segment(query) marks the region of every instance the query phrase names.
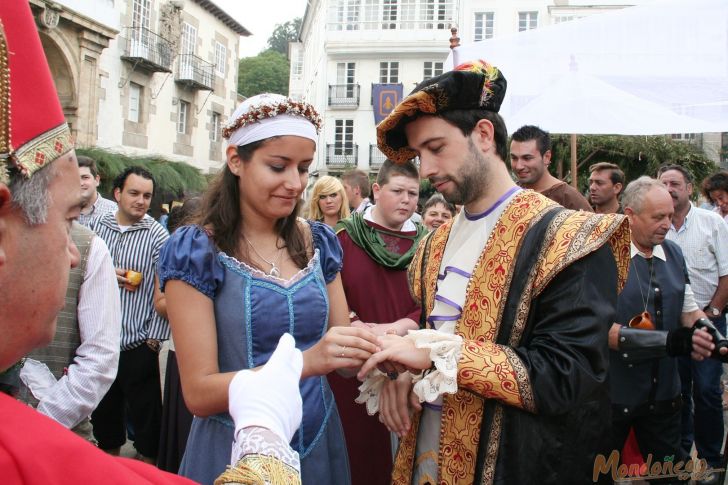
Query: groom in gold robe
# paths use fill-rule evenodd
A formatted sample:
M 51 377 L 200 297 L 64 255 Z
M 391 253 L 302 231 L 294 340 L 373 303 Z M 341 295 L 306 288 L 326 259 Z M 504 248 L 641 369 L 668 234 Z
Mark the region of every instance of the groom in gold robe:
M 449 202 L 465 206 L 458 216 L 429 235 L 420 244 L 409 270 L 411 294 L 424 307 L 422 329 L 403 337 L 383 336 L 383 351 L 371 357 L 358 376 L 365 379 L 360 400 L 366 400 L 370 412 L 379 411 L 381 420 L 402 438 L 393 471 L 393 484 L 477 484 L 590 483 L 595 454 L 603 449 L 609 430 L 610 407 L 607 380 L 608 362 L 607 332 L 614 320 L 617 296 L 626 278 L 629 260 L 629 228 L 624 216 L 570 211 L 535 192 L 517 187 L 507 170 L 507 130 L 498 112 L 506 90 L 506 80 L 498 69 L 479 60 L 423 82 L 378 126 L 378 147 L 395 163 L 419 157 L 420 171 Z

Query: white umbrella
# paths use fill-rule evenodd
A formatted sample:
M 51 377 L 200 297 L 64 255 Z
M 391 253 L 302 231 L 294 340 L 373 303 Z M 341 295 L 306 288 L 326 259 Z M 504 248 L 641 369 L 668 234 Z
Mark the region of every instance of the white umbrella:
M 619 89 L 593 76 L 577 71 L 570 71 L 545 87 L 541 93 L 505 119 L 511 133 L 524 124 L 536 125 L 553 133 L 604 134 L 627 135 L 651 135 L 675 133 L 677 127 L 681 133 L 699 133 L 715 131 L 713 124 L 676 113 L 663 105 L 649 101 Z
M 545 87 L 542 92 L 505 120 L 511 134 L 523 125 L 535 125 L 552 133 L 571 134 L 571 163 L 572 185 L 576 186 L 577 179 L 576 134 L 653 135 L 675 133 L 678 126 L 681 133 L 699 133 L 716 131 L 714 126 L 709 122 L 677 114 L 664 106 L 644 99 L 621 90 L 593 76 L 572 70 Z

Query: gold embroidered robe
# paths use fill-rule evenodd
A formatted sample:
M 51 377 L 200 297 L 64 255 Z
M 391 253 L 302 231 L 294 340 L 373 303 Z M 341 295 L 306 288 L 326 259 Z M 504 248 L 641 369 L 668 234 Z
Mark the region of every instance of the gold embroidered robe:
M 595 419 L 609 408 L 606 372 L 608 359 L 607 336 L 613 317 L 618 292 L 626 278 L 629 260 L 629 228 L 624 216 L 568 211 L 534 191 L 522 191 L 513 198 L 498 220 L 472 272 L 461 317 L 456 325 L 456 333 L 464 339 L 458 370 L 458 393 L 444 396 L 438 456 L 438 483 L 445 485 L 477 483 L 570 483 L 571 467 L 538 461 L 556 459 L 544 456 L 557 450 L 578 456 L 596 453 L 593 443 L 601 431 L 590 434 L 590 439 L 580 439 L 578 419 Z M 413 296 L 422 303 L 427 315 L 432 311 L 438 276 L 451 224 L 445 225 L 421 242 L 408 271 Z M 415 415 L 409 434 L 401 441 L 393 473 L 393 484 L 410 485 L 420 416 Z M 552 434 L 566 433 L 562 439 Z M 517 456 L 522 446 L 525 456 Z

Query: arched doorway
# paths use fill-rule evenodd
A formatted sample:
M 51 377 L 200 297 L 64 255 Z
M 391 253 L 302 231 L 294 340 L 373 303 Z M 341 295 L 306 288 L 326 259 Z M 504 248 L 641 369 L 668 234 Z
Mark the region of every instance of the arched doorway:
M 50 69 L 64 113 L 66 120 L 71 128 L 71 132 L 75 134 L 77 130 L 77 120 L 78 102 L 76 88 L 76 84 L 71 66 L 68 59 L 60 47 L 52 37 L 41 31 L 40 33 L 41 42 L 47 58 Z

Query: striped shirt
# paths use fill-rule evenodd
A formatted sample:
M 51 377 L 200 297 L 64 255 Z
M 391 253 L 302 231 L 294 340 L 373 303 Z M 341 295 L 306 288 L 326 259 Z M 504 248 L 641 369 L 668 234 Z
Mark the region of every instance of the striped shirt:
M 728 274 L 728 224 L 715 212 L 691 206 L 682 226 L 677 230 L 672 225 L 666 237 L 680 246 L 687 264 L 691 287 L 695 295 L 695 299 L 699 307 L 703 308 L 710 303 L 717 288 L 719 278 Z
M 96 200 L 92 206 L 91 211 L 87 214 L 82 213 L 79 215 L 78 222 L 89 228 L 93 220 L 100 217 L 109 212 L 114 213 L 116 212 L 118 208 L 116 203 L 108 199 L 103 198 L 98 192 Z
M 138 347 L 148 339 L 166 340 L 169 335 L 169 325 L 166 319 L 158 315 L 154 308 L 154 281 L 160 250 L 170 236 L 167 232 L 157 221 L 147 215 L 122 232 L 114 213 L 107 213 L 92 222 L 91 228 L 107 243 L 115 267 L 140 272 L 144 276 L 136 292 L 120 288 L 122 321 L 121 338 L 121 351 L 128 350 Z

